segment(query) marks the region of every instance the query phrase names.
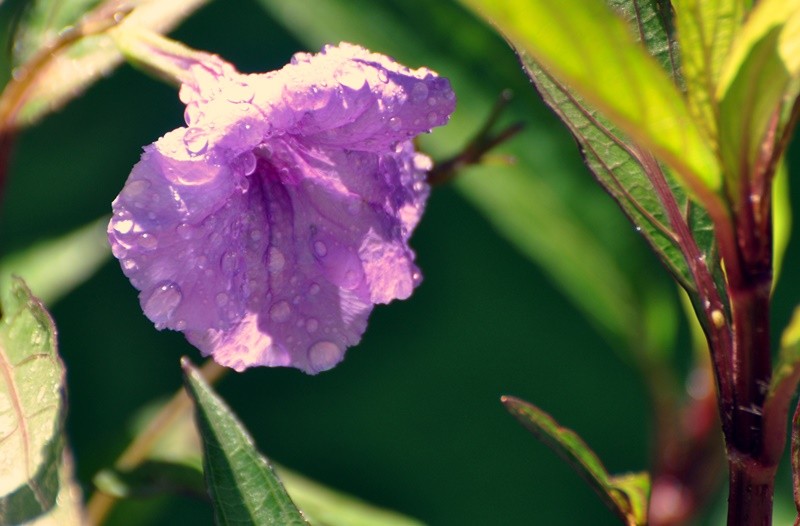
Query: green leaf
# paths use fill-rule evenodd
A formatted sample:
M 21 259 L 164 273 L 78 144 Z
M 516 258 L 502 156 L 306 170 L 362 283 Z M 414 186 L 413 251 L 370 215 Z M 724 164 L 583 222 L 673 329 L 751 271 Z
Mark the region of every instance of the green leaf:
M 72 479 L 71 463 L 65 448 L 65 371 L 57 352 L 54 323 L 40 302 L 32 296 L 21 280 L 15 280 L 10 290 L 3 298 L 3 313 L 0 322 L 0 405 L 4 423 L 0 431 L 0 457 L 3 461 L 0 471 L 0 525 L 16 525 L 21 523 L 75 525 L 82 524 L 79 508 L 80 493 Z
M 101 76 L 106 75 L 122 61 L 122 54 L 116 48 L 110 33 L 120 26 L 136 26 L 160 33 L 168 31 L 209 0 L 174 0 L 167 2 L 155 0 L 137 0 L 121 3 L 116 0 L 106 0 L 85 16 L 67 31 L 55 32 L 56 37 L 44 38 L 53 31 L 38 32 L 31 30 L 35 36 L 26 40 L 24 56 L 32 56 L 29 61 L 19 67 L 15 79 L 8 83 L 0 98 L 0 130 L 17 128 L 33 124 L 46 114 L 58 108 L 79 94 Z M 34 54 L 30 48 L 34 43 L 39 46 Z
M 208 496 L 203 478 L 202 470 L 196 466 L 172 462 L 158 461 L 146 461 L 130 470 L 106 469 L 98 473 L 93 480 L 95 486 L 102 492 L 117 498 L 145 498 L 167 493 L 173 493 L 186 494 L 202 498 Z
M 18 26 L 18 30 L 14 38 L 13 57 L 13 63 L 15 67 L 25 63 L 32 58 L 34 54 L 58 38 L 60 34 L 68 27 L 78 22 L 81 16 L 100 3 L 100 0 L 34 0 L 26 5 L 24 15 Z
M 8 256 L 0 261 L 0 287 L 7 288 L 12 276 L 20 276 L 43 303 L 51 305 L 92 276 L 109 257 L 110 252 L 106 231 L 108 219 L 104 217 L 58 238 L 44 241 L 22 251 Z
M 792 212 L 790 198 L 789 173 L 784 159 L 778 165 L 773 185 L 773 193 L 772 197 L 773 209 L 773 291 L 777 283 L 782 269 L 782 265 L 791 235 L 792 225 Z
M 774 369 L 762 411 L 764 424 L 763 435 L 766 441 L 774 441 L 764 447 L 765 451 L 772 451 L 779 455 L 783 452 L 785 441 L 785 427 L 791 401 L 800 380 L 800 307 L 797 306 L 789 323 L 781 336 L 778 362 Z M 770 459 L 776 463 L 780 458 Z
M 201 492 L 207 496 L 203 479 L 201 441 L 193 421 L 190 404 L 180 406 L 159 428 L 159 433 L 151 445 L 143 463 L 131 469 L 105 469 L 95 476 L 94 483 L 102 492 L 118 498 L 145 497 L 165 492 L 179 492 L 183 494 L 197 495 Z M 314 526 L 421 526 L 420 522 L 390 510 L 382 509 L 351 496 L 327 487 L 281 466 L 275 464 L 274 468 L 292 500 L 298 503 L 307 521 Z M 144 430 L 160 415 L 165 403 L 161 401 L 145 407 L 135 418 L 134 435 Z
M 302 510 L 304 515 L 312 526 L 422 526 L 421 522 L 392 511 L 379 508 L 354 497 L 329 488 L 281 466 L 275 467 L 289 494 Z
M 528 55 L 537 61 L 559 84 L 567 86 L 606 116 L 638 144 L 652 152 L 678 174 L 684 184 L 702 199 L 714 198 L 708 190 L 718 190 L 721 185 L 721 172 L 714 153 L 697 124 L 693 120 L 682 95 L 658 62 L 636 41 L 630 27 L 609 8 L 596 0 L 585 0 L 567 3 L 548 0 L 462 0 L 497 26 L 519 53 Z
M 578 435 L 572 431 L 562 427 L 548 414 L 531 404 L 516 398 L 504 396 L 501 400 L 510 413 L 537 438 L 563 458 L 592 488 L 606 505 L 620 517 L 626 525 L 635 526 L 647 524 L 647 505 L 650 488 L 649 476 L 646 472 L 625 474 L 618 476 L 613 476 L 608 473 L 600 460 Z
M 700 293 L 697 260 L 701 258 L 705 264 L 704 272 L 708 279 L 722 284 L 723 277 L 711 220 L 703 209 L 691 200 L 679 183 L 645 151 L 639 147 L 570 88 L 551 76 L 527 53 L 521 51 L 520 56 L 524 67 L 545 101 L 567 125 L 579 144 L 587 164 L 602 185 L 615 199 L 678 281 L 691 295 L 695 304 L 702 304 L 704 299 Z M 668 51 L 672 49 L 668 21 L 658 16 L 664 7 L 655 1 L 637 3 L 635 10 L 630 2 L 618 2 L 617 7 L 622 14 L 628 14 L 630 26 L 642 28 L 640 34 L 646 47 L 659 61 L 668 74 L 675 76 L 676 58 Z
M 236 524 L 304 526 L 308 524 L 293 503 L 265 457 L 257 451 L 251 438 L 232 412 L 210 388 L 196 369 L 184 358 L 182 362 L 186 390 L 194 402 L 196 423 L 202 437 L 204 454 L 203 463 L 207 487 L 214 506 L 216 522 L 221 525 Z
M 716 97 L 719 102 L 719 143 L 720 155 L 726 172 L 734 183 L 738 177 L 747 177 L 757 162 L 763 141 L 767 139 L 771 120 L 781 113 L 786 97 L 796 95 L 795 81 L 800 73 L 800 0 L 766 0 L 758 3 L 737 35 L 732 48 L 722 69 Z M 735 185 L 730 191 L 731 195 L 736 195 Z M 779 129 L 776 137 L 782 136 Z
M 710 143 L 715 146 L 717 135 L 717 118 L 718 110 L 715 96 L 722 65 L 744 16 L 745 9 L 744 0 L 673 0 L 672 4 L 674 8 L 681 53 L 682 76 L 685 81 L 689 107 L 696 120 L 703 128 Z

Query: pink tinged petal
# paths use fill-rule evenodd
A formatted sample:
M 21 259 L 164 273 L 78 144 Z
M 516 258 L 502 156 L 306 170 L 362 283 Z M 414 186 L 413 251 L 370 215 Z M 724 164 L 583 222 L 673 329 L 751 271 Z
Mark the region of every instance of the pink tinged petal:
M 109 226 L 109 238 L 126 274 L 140 291 L 141 307 L 157 327 L 183 331 L 190 342 L 220 363 L 241 370 L 253 365 L 292 366 L 313 374 L 331 368 L 342 359 L 346 348 L 359 342 L 374 304 L 408 297 L 421 279 L 407 242 L 422 213 L 429 191 L 425 178 L 431 160 L 415 152 L 410 137 L 446 121 L 455 103 L 449 83 L 427 70 L 412 70 L 356 46 L 342 44 L 317 55 L 299 54 L 281 71 L 259 75 L 242 75 L 215 56 L 206 63 L 189 65 L 194 81 L 181 89 L 187 127 L 172 131 L 147 148 L 113 205 L 114 215 Z

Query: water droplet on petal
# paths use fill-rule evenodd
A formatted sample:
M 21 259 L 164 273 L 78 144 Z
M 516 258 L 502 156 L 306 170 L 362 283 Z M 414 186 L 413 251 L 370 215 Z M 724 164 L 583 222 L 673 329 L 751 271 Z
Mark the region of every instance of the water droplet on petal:
M 390 118 L 388 123 L 390 128 L 391 129 L 395 131 L 399 130 L 402 126 L 402 119 L 399 117 L 394 117 Z
M 131 219 L 122 219 L 114 218 L 112 228 L 119 234 L 126 234 L 130 232 L 133 227 L 134 223 Z
M 284 268 L 285 262 L 285 258 L 283 254 L 280 250 L 275 247 L 270 247 L 268 255 L 268 268 L 271 273 L 275 273 L 279 272 Z
M 146 250 L 155 250 L 158 246 L 158 239 L 155 235 L 148 233 L 144 233 L 139 236 L 138 241 L 139 246 Z
M 319 324 L 317 320 L 313 318 L 309 318 L 306 323 L 306 330 L 310 333 L 316 332 L 318 328 Z
M 315 243 L 314 241 L 314 251 L 316 255 L 320 257 L 324 257 L 327 253 L 327 247 L 324 242 L 320 241 L 316 241 Z
M 272 320 L 276 322 L 285 322 L 290 318 L 291 314 L 291 307 L 288 302 L 284 301 L 279 301 L 272 305 L 269 312 Z
M 430 97 L 427 102 L 428 102 L 428 105 L 432 107 L 432 106 L 436 106 L 438 103 L 438 99 L 435 97 Z
M 179 331 L 181 331 L 185 329 L 188 323 L 184 320 L 178 320 L 175 324 L 175 329 Z
M 411 98 L 413 102 L 420 102 L 426 99 L 429 91 L 427 85 L 423 82 L 419 82 L 415 83 L 411 91 Z
M 221 292 L 216 295 L 215 300 L 216 304 L 220 307 L 224 306 L 228 303 L 229 299 L 228 295 L 223 292 Z
M 124 269 L 128 271 L 133 271 L 137 270 L 138 266 L 135 260 L 131 259 L 123 259 L 121 263 L 122 263 L 123 270 Z
M 381 82 L 386 83 L 389 81 L 388 76 L 386 71 L 382 69 L 381 68 L 378 72 L 378 77 Z
M 241 83 L 231 83 L 224 87 L 224 95 L 228 101 L 236 103 L 253 101 L 254 96 L 254 90 L 249 84 Z
M 427 120 L 429 125 L 434 126 L 438 121 L 439 117 L 437 113 L 435 112 L 430 112 L 427 116 Z
M 320 341 L 311 346 L 308 352 L 309 361 L 313 369 L 317 371 L 322 371 L 332 368 L 339 360 L 341 356 L 341 351 L 337 345 L 330 341 Z
M 134 201 L 139 200 L 150 186 L 150 181 L 140 179 L 127 183 L 124 187 L 121 193 L 125 198 Z
M 315 295 L 319 293 L 321 288 L 320 287 L 317 283 L 312 283 L 309 288 L 309 295 Z
M 208 145 L 208 140 L 205 132 L 202 128 L 188 128 L 185 133 L 183 139 L 184 144 L 187 150 L 190 154 L 197 155 L 202 154 L 206 149 Z
M 194 227 L 188 224 L 184 223 L 178 226 L 176 230 L 178 234 L 182 239 L 187 240 L 191 239 L 193 235 L 194 231 Z
M 238 259 L 237 255 L 233 252 L 225 252 L 222 257 L 221 262 L 221 268 L 223 272 L 227 274 L 231 274 L 235 272 L 238 266 Z
M 180 288 L 175 282 L 167 281 L 157 284 L 144 303 L 144 311 L 152 321 L 153 320 L 157 328 L 163 328 L 174 310 L 182 302 L 182 294 Z
M 190 102 L 187 106 L 184 112 L 184 118 L 187 125 L 190 126 L 197 123 L 202 116 L 203 115 L 196 102 Z
M 255 229 L 250 231 L 250 238 L 254 241 L 259 241 L 262 237 L 262 233 L 259 229 Z
M 257 160 L 255 155 L 252 151 L 248 151 L 241 155 L 240 161 L 243 173 L 246 176 L 250 175 L 256 170 Z

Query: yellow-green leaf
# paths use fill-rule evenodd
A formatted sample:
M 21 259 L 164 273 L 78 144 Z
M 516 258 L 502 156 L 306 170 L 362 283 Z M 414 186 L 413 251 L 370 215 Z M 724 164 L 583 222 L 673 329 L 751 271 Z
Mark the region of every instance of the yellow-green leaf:
M 690 110 L 712 144 L 716 144 L 717 128 L 716 88 L 723 63 L 744 15 L 745 9 L 743 0 L 673 0 L 672 4 L 674 9 L 680 47 L 682 72 L 685 83 Z
M 0 321 L 0 413 L 2 417 L 0 428 L 0 504 L 0 526 L 8 526 L 22 524 L 76 526 L 81 523 L 80 493 L 72 478 L 72 469 L 65 443 L 64 419 L 65 415 L 65 371 L 57 352 L 54 323 L 40 302 L 32 296 L 22 281 L 17 278 L 8 293 L 3 294 L 2 317 Z
M 595 0 L 556 2 L 549 0 L 461 0 L 495 24 L 518 51 L 528 53 L 551 74 L 573 90 L 604 114 L 637 143 L 650 150 L 677 173 L 683 182 L 697 195 L 706 195 L 721 186 L 721 173 L 716 157 L 697 124 L 693 120 L 681 93 L 661 67 L 633 37 L 627 24 L 602 3 Z
M 747 177 L 755 164 L 772 119 L 780 116 L 785 97 L 795 94 L 794 82 L 800 73 L 800 0 L 764 0 L 755 7 L 737 35 L 730 53 L 722 69 L 716 96 L 719 106 L 719 149 L 722 162 L 729 179 L 734 182 L 740 177 Z M 729 193 L 736 196 L 735 185 Z

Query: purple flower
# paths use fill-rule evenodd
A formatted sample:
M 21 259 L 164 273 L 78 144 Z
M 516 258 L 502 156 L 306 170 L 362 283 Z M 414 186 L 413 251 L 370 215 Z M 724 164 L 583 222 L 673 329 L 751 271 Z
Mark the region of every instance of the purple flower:
M 386 57 L 353 45 L 328 46 L 316 56 L 299 52 L 283 70 L 246 76 L 215 56 L 188 65 L 188 76 L 180 91 L 187 126 L 173 130 L 145 149 L 115 202 L 108 232 L 113 251 L 139 295 L 143 311 L 158 327 L 182 331 L 190 342 L 219 363 L 240 370 L 256 365 L 296 367 L 312 374 L 331 368 L 342 359 L 345 349 L 359 341 L 374 304 L 407 298 L 421 279 L 408 240 L 421 215 L 429 190 L 425 179 L 431 160 L 415 151 L 411 138 L 447 122 L 456 101 L 448 81 L 426 69 L 410 70 Z

